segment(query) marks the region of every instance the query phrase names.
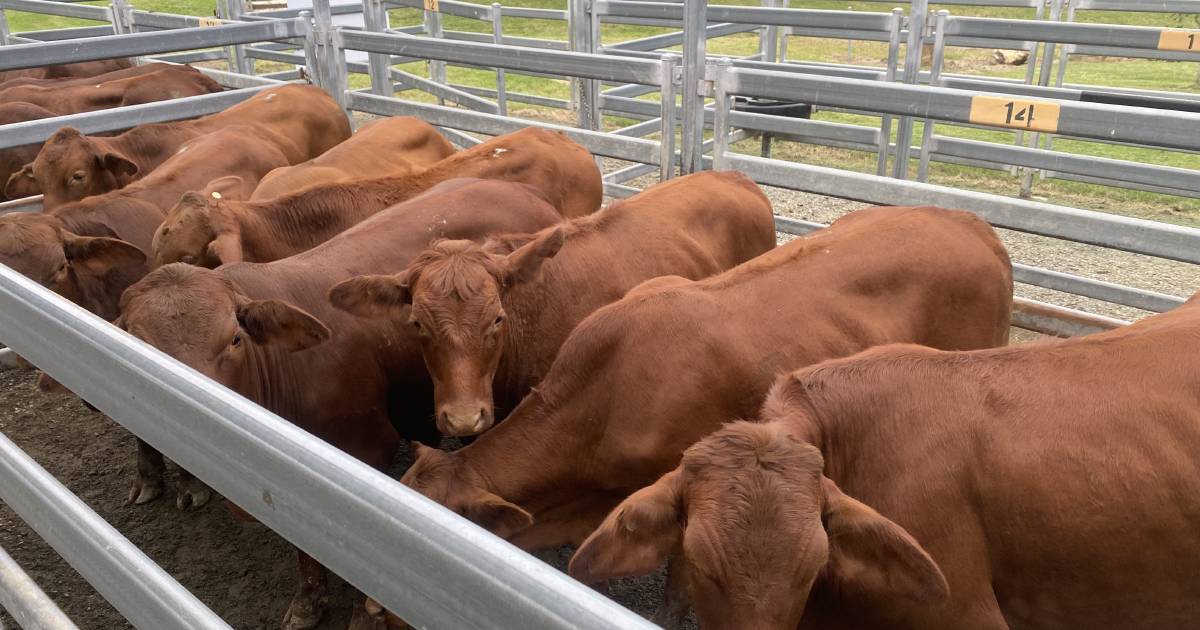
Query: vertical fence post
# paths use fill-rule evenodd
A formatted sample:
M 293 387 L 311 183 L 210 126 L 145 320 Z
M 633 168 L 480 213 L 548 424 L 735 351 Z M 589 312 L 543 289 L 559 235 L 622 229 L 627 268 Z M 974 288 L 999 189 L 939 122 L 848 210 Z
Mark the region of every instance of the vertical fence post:
M 707 0 L 684 0 L 683 49 L 683 66 L 681 88 L 683 116 L 682 124 L 680 172 L 684 174 L 697 172 L 703 169 L 702 155 L 704 120 L 704 86 L 706 59 L 706 28 Z
M 317 51 L 315 26 L 312 12 L 307 10 L 298 11 L 298 17 L 304 22 L 304 37 L 305 73 L 312 83 L 322 88 L 327 84 L 322 75 L 321 59 Z
M 1065 76 L 1070 55 L 1070 46 L 1065 45 L 1060 48 L 1060 52 L 1054 86 L 1061 88 L 1065 81 Z M 1067 0 L 1067 9 L 1066 22 L 1071 23 L 1075 22 L 1076 6 Z M 1046 137 L 1046 150 L 1053 150 L 1054 136 L 1051 135 Z
M 390 55 L 381 53 L 369 52 L 368 57 L 368 68 L 371 84 L 371 92 L 378 95 L 391 97 L 394 93 L 390 72 Z M 363 7 L 364 27 L 368 32 L 383 33 L 389 28 L 389 20 L 387 10 L 382 0 L 363 0 Z
M 444 37 L 442 21 L 442 17 L 436 0 L 425 0 L 424 23 L 427 36 L 440 39 Z M 430 79 L 442 85 L 447 83 L 445 62 L 437 60 L 429 60 Z M 438 96 L 437 101 L 439 105 L 445 105 L 445 99 Z
M 767 62 L 777 62 L 779 31 L 779 26 L 770 25 L 763 28 L 760 32 L 760 50 L 761 60 Z M 778 0 L 761 0 L 761 6 L 768 8 L 774 8 L 778 6 Z
M 895 82 L 899 62 L 900 38 L 902 32 L 904 16 L 902 8 L 893 8 L 890 26 L 887 65 L 884 78 L 887 83 Z M 893 117 L 889 115 L 884 115 L 881 120 L 876 175 L 881 176 L 886 176 L 891 143 L 891 135 L 893 123 Z
M 909 30 L 906 45 L 906 54 L 903 80 L 905 84 L 918 84 L 923 46 L 927 21 L 928 0 L 912 0 L 909 18 Z M 893 170 L 893 177 L 900 179 L 907 179 L 909 168 L 909 160 L 914 126 L 912 117 L 906 116 L 900 119 L 897 136 L 896 157 Z
M 254 60 L 245 55 L 245 46 L 241 44 L 236 44 L 229 47 L 229 62 L 230 70 L 241 74 L 254 75 L 255 71 Z M 245 11 L 242 0 L 221 0 L 218 4 L 218 9 L 223 19 L 234 21 L 240 21 Z
M 679 57 L 671 52 L 660 56 L 661 109 L 660 148 L 660 181 L 665 181 L 673 177 L 675 157 L 676 108 L 675 72 Z
M 1026 72 L 1024 81 L 1025 85 L 1033 85 L 1036 76 L 1037 62 L 1039 58 L 1040 42 L 1032 42 L 1032 46 L 1029 52 L 1029 56 L 1026 62 Z M 1045 14 L 1045 8 L 1047 0 L 1038 0 L 1035 12 L 1034 21 L 1041 21 Z M 1024 146 L 1025 138 L 1025 131 L 1017 131 L 1015 142 L 1016 146 Z M 1011 165 L 1007 170 L 1012 174 L 1017 174 L 1020 168 Z
M 112 24 L 114 34 L 128 34 L 133 32 L 130 13 L 131 9 L 125 0 L 113 0 L 109 5 L 110 20 Z
M 570 0 L 570 8 L 572 43 L 572 50 L 576 52 L 597 53 L 598 42 L 593 38 L 598 29 L 592 27 L 594 23 L 598 24 L 598 16 L 594 16 L 594 7 L 591 0 Z M 599 116 L 599 81 L 578 78 L 574 81 L 576 90 L 578 123 L 579 127 L 586 129 L 598 129 L 600 125 Z
M 929 85 L 934 88 L 940 84 L 940 75 L 944 62 L 946 21 L 949 15 L 949 11 L 939 10 L 936 15 L 934 38 L 934 50 L 931 64 Z M 918 180 L 925 183 L 928 178 L 928 171 L 931 154 L 935 124 L 934 120 L 926 118 L 924 122 L 922 137 L 920 147 L 920 156 L 918 174 Z
M 341 48 L 340 33 L 334 30 L 329 0 L 314 0 L 313 5 L 315 22 L 314 37 L 316 44 L 315 54 L 320 68 L 320 86 L 324 89 L 345 109 L 347 102 L 348 77 L 346 73 L 344 50 Z
M 1051 72 L 1053 68 L 1056 44 L 1052 42 L 1045 42 L 1044 49 L 1038 76 L 1038 85 L 1044 87 L 1049 86 Z M 1032 194 L 1034 169 L 1022 168 L 1019 196 L 1023 198 L 1030 198 Z M 1063 0 L 1052 0 L 1049 19 L 1053 22 L 1059 22 L 1062 14 Z M 1041 134 L 1033 132 L 1028 146 L 1036 148 L 1040 142 Z
M 728 58 L 720 58 L 712 67 L 713 71 L 714 103 L 713 170 L 725 170 L 728 166 L 727 154 L 729 150 L 729 144 L 730 130 L 729 117 L 733 102 L 732 95 L 728 94 L 729 71 L 732 67 L 732 60 Z
M 508 109 L 507 102 L 506 71 L 502 68 L 496 68 L 496 85 L 498 114 L 502 116 L 507 116 Z M 493 44 L 503 45 L 503 12 L 502 5 L 497 2 L 491 5 L 492 30 Z
M 0 46 L 8 45 L 8 38 L 11 33 L 7 19 L 6 12 L 3 8 L 0 8 Z

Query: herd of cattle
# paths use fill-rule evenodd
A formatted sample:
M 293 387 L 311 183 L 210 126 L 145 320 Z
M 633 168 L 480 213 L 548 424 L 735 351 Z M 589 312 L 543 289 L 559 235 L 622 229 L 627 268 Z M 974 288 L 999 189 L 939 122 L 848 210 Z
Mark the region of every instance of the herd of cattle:
M 315 86 L 289 85 L 267 90 L 224 112 L 188 121 L 140 126 L 103 138 L 62 128 L 9 174 L 9 194 L 44 193 L 42 212 L 0 215 L 0 261 L 374 467 L 386 468 L 406 437 L 417 455 L 401 482 L 528 551 L 576 544 L 569 572 L 588 585 L 669 568 L 660 623 L 676 626 L 693 608 L 702 627 L 715 629 L 868 628 L 1184 628 L 1200 623 L 1200 396 L 1192 360 L 1200 355 L 1200 307 L 1195 302 L 1123 329 L 1081 338 L 1007 347 L 1013 288 L 1009 257 L 991 227 L 970 213 L 936 208 L 871 208 L 851 213 L 828 228 L 777 247 L 771 204 L 754 182 L 735 172 L 707 172 L 676 178 L 602 208 L 602 176 L 589 152 L 559 133 L 529 127 L 459 151 L 422 120 L 402 117 L 374 121 L 353 134 L 344 111 Z M 216 89 L 190 68 L 138 66 L 91 78 L 21 79 L 0 84 L 1 108 L 12 93 L 55 115 L 67 105 L 140 102 Z M 300 586 L 282 624 L 290 630 L 316 626 L 327 600 L 325 568 L 300 552 Z M 140 440 L 130 503 L 149 502 L 165 492 L 163 456 Z M 181 471 L 178 507 L 198 507 L 211 498 L 208 487 Z M 403 623 L 370 600 L 355 611 L 355 629 Z M 441 436 L 476 436 L 454 453 L 433 448 Z

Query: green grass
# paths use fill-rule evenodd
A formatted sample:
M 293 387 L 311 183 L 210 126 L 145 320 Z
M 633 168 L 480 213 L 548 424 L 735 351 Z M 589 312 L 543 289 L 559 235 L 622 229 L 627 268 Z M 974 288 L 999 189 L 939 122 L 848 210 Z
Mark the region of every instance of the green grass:
M 1036 182 L 1034 195 L 1054 202 L 1186 224 L 1200 225 L 1200 201 L 1047 179 Z M 1072 57 L 1065 79 L 1069 83 L 1198 93 L 1198 64 L 1108 58 Z M 885 44 L 809 38 L 790 38 L 788 59 L 882 66 L 887 53 Z M 1067 152 L 1200 170 L 1200 155 L 1061 139 L 1053 147 Z M 1002 172 L 934 163 L 931 168 L 932 182 L 1004 194 L 1016 194 L 1018 179 Z M 874 170 L 875 155 L 786 142 L 776 142 L 774 157 L 870 172 Z M 947 52 L 946 73 L 1023 78 L 1027 68 L 992 65 L 989 50 L 952 49 Z M 1165 14 L 1082 11 L 1075 21 L 1145 26 L 1195 28 L 1200 26 L 1193 17 Z M 505 18 L 505 35 L 566 40 L 567 24 L 557 21 Z M 569 82 L 508 74 L 508 91 L 563 98 L 569 97 Z M 136 8 L 197 15 L 213 14 L 213 0 L 134 0 Z M 887 12 L 900 2 L 793 0 L 791 6 L 799 8 Z M 758 52 L 758 35 L 741 34 L 710 40 L 709 51 L 714 54 L 737 56 Z M 9 21 L 14 32 L 87 24 L 83 21 L 9 12 Z M 938 125 L 938 135 L 996 142 L 1014 142 L 1014 133 Z M 947 8 L 952 14 L 1025 19 L 1033 18 L 1033 10 L 934 5 L 933 9 Z M 602 39 L 607 44 L 666 32 L 671 29 L 623 25 L 603 25 Z M 495 86 L 495 72 L 450 67 L 448 77 L 454 83 L 490 88 Z M 444 15 L 444 29 L 490 33 L 490 23 Z M 820 120 L 878 126 L 878 118 L 822 111 L 815 116 Z M 512 103 L 511 108 L 527 115 L 567 122 L 572 118 L 562 112 Z M 393 26 L 420 24 L 421 11 L 407 9 L 390 12 Z M 567 0 L 513 0 L 504 4 L 511 6 L 563 9 Z M 758 139 L 734 145 L 739 152 L 758 153 Z M 605 121 L 606 128 L 614 128 L 634 122 L 610 116 Z M 403 69 L 427 76 L 426 63 L 413 63 Z M 428 95 L 409 90 L 403 97 L 426 101 L 432 100 Z M 722 4 L 758 5 L 758 0 L 721 0 Z M 365 77 L 352 75 L 352 85 L 364 88 L 368 83 Z

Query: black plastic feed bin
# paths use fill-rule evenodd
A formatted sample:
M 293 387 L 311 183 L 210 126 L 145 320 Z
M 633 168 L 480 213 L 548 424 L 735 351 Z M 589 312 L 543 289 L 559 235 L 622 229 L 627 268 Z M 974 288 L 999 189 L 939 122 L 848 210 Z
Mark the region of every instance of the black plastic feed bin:
M 734 102 L 734 110 L 752 113 L 803 119 L 810 119 L 813 112 L 812 104 L 743 97 L 737 96 Z M 789 135 L 763 132 L 761 156 L 769 159 L 771 151 L 771 144 L 774 137 L 779 137 L 783 139 L 791 139 Z

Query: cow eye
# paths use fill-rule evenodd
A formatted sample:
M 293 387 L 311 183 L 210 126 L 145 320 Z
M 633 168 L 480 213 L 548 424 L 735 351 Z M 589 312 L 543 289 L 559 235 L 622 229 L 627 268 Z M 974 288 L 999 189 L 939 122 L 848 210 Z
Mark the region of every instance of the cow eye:
M 242 337 L 240 333 L 235 333 L 231 341 L 231 346 L 236 347 L 240 346 L 242 342 Z
M 73 173 L 71 178 L 73 182 L 83 181 L 85 175 L 82 171 L 78 171 Z
M 423 336 L 428 336 L 428 332 L 421 322 L 415 318 L 409 321 L 413 326 L 418 335 Z
M 499 314 L 501 315 L 497 315 L 492 324 L 491 329 L 493 332 L 499 329 L 499 328 L 504 322 L 506 318 L 503 314 Z

